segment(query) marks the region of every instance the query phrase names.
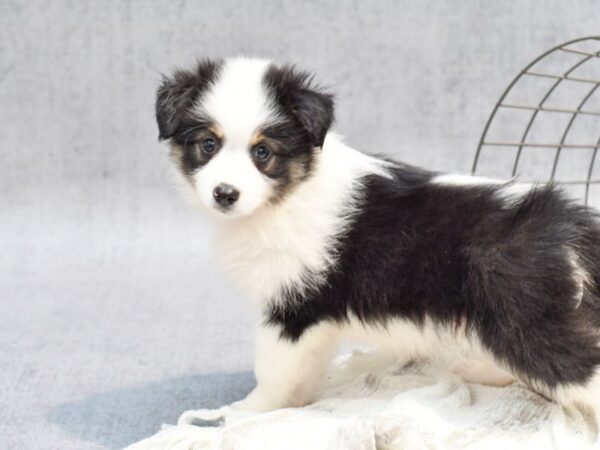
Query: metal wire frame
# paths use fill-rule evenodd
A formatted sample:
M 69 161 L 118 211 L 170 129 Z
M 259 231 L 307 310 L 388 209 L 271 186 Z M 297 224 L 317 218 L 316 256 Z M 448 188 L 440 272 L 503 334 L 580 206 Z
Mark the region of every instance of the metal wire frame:
M 524 149 L 530 147 L 551 148 L 556 149 L 549 181 L 554 181 L 561 154 L 564 149 L 593 149 L 585 181 L 574 181 L 562 182 L 560 184 L 585 185 L 585 204 L 589 201 L 590 184 L 600 184 L 600 180 L 592 180 L 593 171 L 600 143 L 600 135 L 596 143 L 586 144 L 565 144 L 566 140 L 578 115 L 600 116 L 600 111 L 592 111 L 584 109 L 586 104 L 600 86 L 600 79 L 585 78 L 572 76 L 572 73 L 589 61 L 595 58 L 600 58 L 600 46 L 597 52 L 589 52 L 567 47 L 585 41 L 591 41 L 600 45 L 600 36 L 592 36 L 568 41 L 545 52 L 528 64 L 509 84 L 496 104 L 483 130 L 473 162 L 472 173 L 475 175 L 483 147 L 517 147 L 517 151 L 513 165 L 511 176 L 516 176 L 521 158 Z M 511 110 L 522 110 L 531 111 L 531 115 L 519 141 L 515 142 L 495 142 L 487 140 L 488 132 L 498 112 L 502 108 Z M 569 114 L 570 117 L 558 143 L 532 143 L 526 141 L 540 111 L 561 114 Z M 550 86 L 536 106 L 509 103 L 505 103 L 506 98 L 513 88 L 523 77 L 534 77 L 554 79 L 554 83 Z M 581 83 L 592 84 L 575 109 L 546 107 L 545 103 L 560 84 L 566 80 Z M 561 74 L 545 73 L 531 70 L 532 67 L 545 58 L 557 52 L 574 54 L 582 57 L 578 61 Z

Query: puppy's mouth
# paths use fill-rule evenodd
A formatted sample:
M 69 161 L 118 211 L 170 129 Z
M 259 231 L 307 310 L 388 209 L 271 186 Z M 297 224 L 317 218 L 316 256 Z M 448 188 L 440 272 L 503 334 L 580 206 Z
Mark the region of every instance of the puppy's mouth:
M 219 204 L 215 203 L 214 205 L 213 203 L 213 208 L 220 213 L 226 215 L 233 215 L 235 211 L 235 206 L 223 206 Z
M 234 219 L 240 217 L 244 215 L 240 209 L 236 204 L 230 205 L 222 205 L 216 202 L 212 202 L 211 208 L 216 216 L 226 219 Z

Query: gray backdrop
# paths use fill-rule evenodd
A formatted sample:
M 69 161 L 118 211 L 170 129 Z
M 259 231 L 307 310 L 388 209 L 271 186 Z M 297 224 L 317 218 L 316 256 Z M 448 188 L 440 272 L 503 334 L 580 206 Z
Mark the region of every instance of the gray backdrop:
M 242 396 L 251 386 L 251 324 L 255 316 L 210 262 L 210 226 L 176 193 L 164 147 L 157 142 L 153 114 L 154 91 L 162 72 L 204 56 L 255 55 L 293 62 L 320 73 L 320 80 L 338 93 L 336 130 L 346 135 L 349 143 L 368 152 L 384 152 L 411 163 L 449 170 L 468 170 L 484 121 L 507 82 L 528 61 L 545 49 L 572 38 L 600 33 L 600 4 L 596 1 L 330 1 L 115 1 L 0 1 L 0 358 L 0 449 L 118 448 L 155 431 L 163 421 L 172 422 L 184 408 L 218 405 Z

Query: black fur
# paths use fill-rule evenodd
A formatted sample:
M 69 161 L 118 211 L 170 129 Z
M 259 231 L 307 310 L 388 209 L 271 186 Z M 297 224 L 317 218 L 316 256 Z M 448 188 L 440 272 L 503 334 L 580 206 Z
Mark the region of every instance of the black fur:
M 280 328 L 282 338 L 297 342 L 307 329 L 323 321 L 346 322 L 350 313 L 364 323 L 384 327 L 393 319 L 406 319 L 421 327 L 428 321 L 452 329 L 462 328 L 520 377 L 551 389 L 560 385 L 585 384 L 600 365 L 600 223 L 595 213 L 566 199 L 554 185 L 536 187 L 527 194 L 512 200 L 502 195 L 503 185 L 453 186 L 431 183 L 434 173 L 396 163 L 392 179 L 374 175 L 364 178 L 364 194 L 350 225 L 336 243 L 337 264 L 325 274 L 326 282 L 299 292 L 287 291 L 265 310 L 265 323 Z M 253 162 L 262 173 L 276 181 L 273 203 L 311 174 L 314 159 L 334 119 L 332 96 L 313 84 L 311 76 L 290 66 L 269 66 L 262 83 L 280 121 L 265 123 L 248 144 L 250 155 L 261 144 L 272 150 L 270 159 Z M 222 61 L 201 61 L 193 71 L 179 71 L 164 80 L 157 93 L 156 112 L 160 139 L 170 139 L 174 157 L 188 179 L 213 157 L 202 153 L 199 144 L 208 135 L 214 136 L 221 146 L 228 136 L 220 136 L 213 118 L 191 114 L 191 109 L 218 78 Z
M 273 200 L 280 200 L 300 182 L 306 179 L 312 172 L 314 160 L 314 148 L 311 141 L 302 125 L 296 121 L 285 121 L 263 127 L 261 131 L 264 141 L 273 152 L 273 157 L 265 164 L 257 164 L 258 169 L 269 177 L 277 181 L 276 186 L 276 196 Z
M 399 165 L 392 180 L 374 175 L 366 179 L 365 198 L 351 228 L 338 243 L 339 263 L 328 275 L 326 283 L 298 298 L 298 294 L 286 293 L 285 308 L 273 305 L 266 312 L 266 323 L 281 326 L 283 339 L 298 340 L 309 327 L 326 320 L 345 322 L 349 311 L 365 323 L 383 325 L 392 318 L 404 318 L 422 326 L 426 319 L 448 327 L 466 326 L 467 332 L 476 334 L 492 354 L 526 379 L 543 383 L 550 388 L 567 383 L 584 383 L 600 364 L 600 289 L 600 227 L 595 213 L 566 199 L 555 186 L 541 186 L 511 203 L 497 195 L 502 186 L 449 186 L 430 183 L 431 173 Z M 576 300 L 579 287 L 573 275 L 573 254 L 578 256 L 577 262 L 590 276 L 591 282 L 585 287 L 581 301 Z
M 159 139 L 163 140 L 175 137 L 179 144 L 186 140 L 185 132 L 194 126 L 199 126 L 197 117 L 192 118 L 187 114 L 189 109 L 217 78 L 223 62 L 219 60 L 203 60 L 198 62 L 196 68 L 192 70 L 178 70 L 170 77 L 164 77 L 158 89 L 155 107 L 156 117 L 159 130 Z
M 287 118 L 290 124 L 299 123 L 308 135 L 312 146 L 321 148 L 327 132 L 333 123 L 334 115 L 334 104 L 332 95 L 315 86 L 309 73 L 297 70 L 292 66 L 281 66 L 271 65 L 265 74 L 264 83 L 273 100 L 280 108 L 279 112 Z
M 263 85 L 268 97 L 273 103 L 278 117 L 285 119 L 274 122 L 268 120 L 261 129 L 256 130 L 263 140 L 256 144 L 265 144 L 272 152 L 272 157 L 266 162 L 254 160 L 257 168 L 267 176 L 275 180 L 275 193 L 270 200 L 274 203 L 279 201 L 299 183 L 310 175 L 313 167 L 315 148 L 322 146 L 325 136 L 333 121 L 333 97 L 313 84 L 309 73 L 299 71 L 291 66 L 269 65 L 263 79 Z M 213 117 L 201 117 L 197 111 L 191 112 L 192 108 L 217 80 L 224 63 L 220 61 L 201 60 L 193 70 L 178 70 L 170 77 L 165 77 L 157 92 L 156 107 L 156 117 L 159 129 L 159 140 L 171 139 L 173 159 L 190 182 L 194 173 L 202 168 L 214 155 L 204 155 L 199 147 L 201 141 L 215 124 Z M 219 137 L 215 136 L 221 146 Z

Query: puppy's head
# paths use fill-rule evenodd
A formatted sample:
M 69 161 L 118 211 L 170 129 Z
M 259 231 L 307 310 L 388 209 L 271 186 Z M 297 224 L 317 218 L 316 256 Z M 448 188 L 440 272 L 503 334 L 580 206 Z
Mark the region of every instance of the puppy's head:
M 289 66 L 280 66 L 261 60 L 237 58 L 224 61 L 202 61 L 192 70 L 181 70 L 164 79 L 157 92 L 156 111 L 160 140 L 169 139 L 174 160 L 185 177 L 195 190 L 202 204 L 222 217 L 238 217 L 250 215 L 262 206 L 279 202 L 300 183 L 309 177 L 318 151 L 333 120 L 333 96 L 321 91 L 312 84 L 310 75 Z

